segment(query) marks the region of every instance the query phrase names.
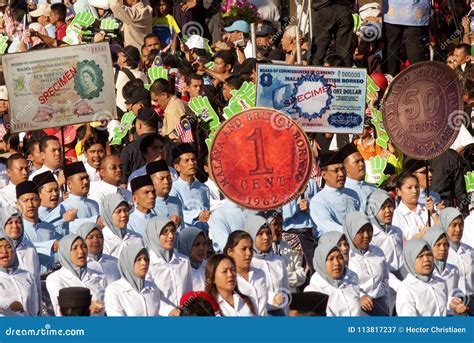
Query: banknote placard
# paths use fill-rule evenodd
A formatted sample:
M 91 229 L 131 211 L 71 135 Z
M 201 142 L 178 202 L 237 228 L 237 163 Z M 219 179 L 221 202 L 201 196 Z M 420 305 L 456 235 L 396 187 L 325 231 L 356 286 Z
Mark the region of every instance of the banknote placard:
M 30 131 L 34 130 L 115 118 L 116 114 L 114 76 L 112 60 L 108 43 L 98 43 L 73 46 L 48 50 L 48 53 L 37 51 L 5 55 L 2 59 L 4 69 L 6 84 L 9 93 L 10 111 L 10 126 L 12 132 Z
M 286 114 L 299 123 L 305 132 L 352 133 L 362 133 L 364 120 L 366 93 L 367 74 L 366 69 L 290 66 L 258 64 L 257 95 L 256 106 L 261 107 L 273 108 Z

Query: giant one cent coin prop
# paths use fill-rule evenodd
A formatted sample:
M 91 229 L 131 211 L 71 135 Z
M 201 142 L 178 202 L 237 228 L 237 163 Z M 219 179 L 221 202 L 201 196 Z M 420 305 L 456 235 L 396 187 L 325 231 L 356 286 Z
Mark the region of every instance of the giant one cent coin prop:
M 463 93 L 462 86 L 455 73 L 446 64 L 439 62 L 422 62 L 413 65 L 401 72 L 391 83 L 383 100 L 382 110 L 383 114 L 383 124 L 389 135 L 391 140 L 404 154 L 416 159 L 431 159 L 441 154 L 451 146 L 456 138 L 463 120 Z
M 216 135 L 211 148 L 210 159 L 211 172 L 217 185 L 223 194 L 235 203 L 247 208 L 257 210 L 266 210 L 280 207 L 291 200 L 305 189 L 311 173 L 312 151 L 308 140 L 303 130 L 292 120 L 287 116 L 275 110 L 266 108 L 252 108 L 232 117 L 223 124 Z

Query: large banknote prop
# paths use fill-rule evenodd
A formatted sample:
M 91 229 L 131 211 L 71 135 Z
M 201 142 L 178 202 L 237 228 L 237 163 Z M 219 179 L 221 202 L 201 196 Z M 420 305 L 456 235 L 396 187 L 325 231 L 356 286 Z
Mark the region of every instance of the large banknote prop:
M 278 208 L 297 196 L 305 189 L 311 174 L 312 158 L 312 152 L 308 139 L 300 126 L 283 113 L 267 108 L 252 108 L 233 116 L 224 122 L 215 135 L 210 152 L 210 164 L 212 174 L 217 185 L 223 194 L 232 201 L 246 208 L 257 210 L 266 210 Z

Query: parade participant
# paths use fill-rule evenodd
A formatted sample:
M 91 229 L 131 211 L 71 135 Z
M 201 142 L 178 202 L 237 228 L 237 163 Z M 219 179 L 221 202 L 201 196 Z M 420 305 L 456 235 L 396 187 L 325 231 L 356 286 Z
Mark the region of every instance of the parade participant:
M 106 151 L 105 144 L 99 139 L 93 136 L 86 140 L 84 144 L 84 148 L 86 159 L 84 162 L 85 169 L 89 177 L 90 182 L 96 182 L 101 180 L 99 170 L 102 161 L 105 156 Z
M 39 256 L 41 274 L 51 270 L 55 261 L 55 254 L 58 250 L 58 246 L 61 236 L 55 231 L 55 227 L 49 223 L 40 221 L 38 211 L 40 204 L 40 200 L 38 195 L 37 186 L 31 181 L 25 181 L 16 186 L 17 206 L 22 215 L 23 226 L 25 238 L 29 240 L 35 247 Z
M 288 309 L 289 300 L 288 295 L 282 292 L 282 290 L 288 290 L 289 286 L 288 275 L 284 259 L 280 256 L 274 253 L 271 248 L 272 238 L 272 232 L 267 220 L 261 216 L 249 216 L 246 220 L 243 228 L 251 237 L 253 241 L 253 250 L 254 252 L 251 264 L 250 265 L 263 271 L 266 278 L 266 284 L 268 295 L 268 301 L 267 306 L 268 314 L 274 316 L 284 316 Z
M 96 201 L 87 198 L 90 187 L 90 180 L 83 163 L 81 162 L 74 162 L 65 166 L 64 171 L 64 175 L 66 180 L 66 184 L 69 191 L 67 199 L 60 203 L 58 207 L 51 212 L 48 218 L 56 218 L 52 220 L 63 218 L 66 212 L 72 210 L 76 210 L 76 219 L 65 223 L 68 229 L 67 233 L 76 233 L 79 226 L 85 222 L 97 223 L 103 226 L 99 213 L 99 207 Z
M 364 159 L 354 144 L 348 143 L 340 149 L 341 159 L 346 170 L 346 175 L 347 175 L 344 187 L 348 190 L 352 190 L 351 195 L 359 201 L 361 211 L 365 211 L 366 207 L 366 200 L 371 193 L 377 188 L 365 181 L 366 171 Z
M 191 288 L 195 291 L 203 291 L 205 287 L 205 271 L 207 262 L 206 257 L 208 249 L 208 240 L 203 230 L 193 227 L 188 227 L 180 232 L 179 237 L 178 251 L 183 255 L 188 257 L 191 265 L 191 274 L 193 287 Z
M 360 292 L 360 302 L 362 310 L 367 314 L 371 316 L 386 316 L 390 314 L 388 304 L 388 292 L 387 288 L 389 276 L 389 269 L 383 251 L 379 248 L 371 244 L 373 233 L 373 228 L 368 217 L 364 214 L 360 212 L 351 212 L 346 215 L 343 224 L 344 233 L 348 240 L 350 246 L 349 263 L 348 268 L 358 276 L 358 281 Z
M 191 266 L 188 258 L 180 254 L 174 249 L 174 245 L 176 237 L 176 226 L 169 218 L 163 217 L 154 217 L 148 222 L 144 237 L 145 243 L 150 252 L 150 265 L 148 273 L 148 278 L 154 282 L 160 291 L 160 307 L 159 312 L 161 316 L 179 316 L 179 301 L 182 295 L 192 290 L 192 285 Z
M 131 187 L 133 196 L 134 208 L 129 217 L 128 228 L 129 229 L 143 236 L 148 221 L 156 215 L 153 209 L 155 205 L 156 196 L 153 183 L 149 175 L 142 175 L 131 180 Z
M 440 213 L 440 227 L 446 232 L 449 242 L 449 249 L 447 262 L 458 267 L 460 276 L 459 287 L 470 300 L 468 305 L 470 315 L 474 315 L 474 302 L 473 298 L 474 290 L 474 250 L 469 246 L 461 242 L 464 230 L 464 221 L 462 215 L 459 210 L 451 207 L 447 207 Z
M 65 183 L 58 180 L 61 170 L 60 168 L 61 164 L 61 147 L 59 139 L 55 136 L 46 136 L 41 139 L 39 144 L 41 156 L 43 160 L 43 166 L 28 176 L 31 181 L 33 177 L 46 171 L 51 171 L 60 184 Z
M 90 190 L 88 198 L 95 201 L 99 204 L 99 208 L 101 208 L 103 202 L 109 195 L 116 194 L 121 194 L 129 204 L 132 204 L 132 195 L 130 191 L 120 186 L 122 182 L 123 174 L 123 166 L 119 157 L 115 155 L 107 155 L 101 162 L 99 172 L 101 179 L 100 181 L 94 183 L 93 187 Z
M 337 245 L 332 242 L 332 238 L 328 239 L 330 232 L 322 235 L 319 240 L 317 248 L 315 250 L 313 263 L 316 271 L 311 278 L 310 283 L 304 290 L 304 292 L 319 292 L 329 296 L 326 311 L 326 316 L 359 316 L 362 314 L 360 300 L 360 288 L 359 290 L 357 275 L 348 269 L 343 256 Z
M 172 187 L 173 180 L 170 172 L 171 168 L 167 165 L 165 160 L 159 160 L 148 164 L 146 168 L 146 172 L 150 177 L 153 183 L 155 189 L 156 197 L 154 211 L 158 216 L 164 216 L 170 218 L 180 230 L 184 229 L 182 207 L 182 203 L 177 196 L 171 196 L 170 194 Z
M 441 203 L 441 199 L 439 194 L 431 190 L 432 184 L 432 172 L 431 167 L 427 168 L 425 162 L 421 160 L 407 159 L 404 163 L 404 170 L 411 173 L 416 176 L 420 187 L 420 196 L 418 200 L 419 204 L 425 206 L 427 197 L 426 190 L 429 185 L 430 191 L 430 196 L 434 202 L 438 210 L 440 210 L 445 207 Z M 426 176 L 428 172 L 428 185 L 427 180 Z M 442 206 L 442 208 L 438 208 L 438 204 Z
M 16 251 L 15 244 L 11 239 L 6 237 L 4 233 L 0 231 L 0 282 L 2 289 L 0 303 L 0 315 L 5 316 L 36 316 L 39 314 L 40 304 L 39 292 L 37 288 L 37 283 L 33 275 L 29 272 L 20 268 L 18 258 Z
M 338 247 L 343 256 L 346 266 L 350 265 L 349 264 L 349 260 L 350 246 L 347 239 L 345 234 L 341 232 L 335 231 L 330 231 L 325 234 L 325 239 L 327 240 Z
M 212 296 L 219 306 L 219 311 L 222 316 L 238 317 L 253 316 L 257 315 L 256 307 L 251 298 L 245 295 L 239 290 L 237 282 L 237 268 L 233 259 L 228 256 L 221 254 L 217 254 L 210 258 L 206 267 L 206 286 L 205 291 Z
M 224 248 L 225 254 L 234 260 L 237 271 L 237 282 L 239 290 L 244 294 L 251 298 L 253 303 L 255 304 L 256 313 L 261 316 L 266 316 L 267 312 L 268 292 L 265 273 L 260 269 L 252 266 L 251 264 L 253 256 L 253 241 L 250 235 L 246 231 L 238 230 L 231 233 Z
M 422 237 L 422 236 L 428 227 L 428 207 L 421 206 L 418 202 L 420 191 L 418 180 L 412 173 L 402 173 L 398 178 L 396 184 L 396 191 L 397 195 L 400 199 L 400 202 L 394 212 L 392 224 L 398 227 L 402 230 L 405 242 L 413 237 Z M 427 198 L 427 205 L 430 205 L 432 223 L 436 225 L 439 219 L 437 213 L 433 211 L 434 207 L 434 203 Z
M 101 214 L 105 223 L 105 227 L 101 230 L 104 237 L 104 247 L 103 252 L 116 258 L 119 258 L 122 248 L 129 244 L 143 244 L 142 237 L 138 234 L 127 228 L 129 220 L 129 215 L 130 207 L 121 194 L 113 194 L 105 199 L 102 205 Z
M 9 183 L 4 187 L 0 191 L 0 204 L 2 207 L 15 206 L 16 202 L 15 189 L 18 184 L 24 181 L 28 180 L 29 169 L 27 161 L 22 154 L 17 153 L 11 155 L 6 162 L 7 174 L 9 178 Z
M 87 246 L 82 238 L 75 234 L 69 234 L 61 239 L 59 246 L 59 258 L 62 268 L 49 275 L 46 279 L 46 285 L 56 317 L 61 315 L 58 302 L 59 291 L 63 288 L 72 287 L 86 287 L 91 291 L 92 295 L 91 315 L 104 315 L 103 298 L 104 293 L 107 283 L 105 275 L 98 271 L 89 268 L 87 264 Z
M 104 274 L 109 285 L 120 278 L 120 274 L 118 268 L 118 259 L 103 252 L 104 244 L 104 237 L 99 225 L 92 223 L 83 223 L 79 228 L 77 234 L 83 239 L 87 246 L 88 252 L 87 263 L 90 268 L 101 272 Z
M 108 286 L 105 292 L 105 309 L 108 316 L 159 316 L 160 296 L 159 291 L 153 282 L 145 279 L 149 269 L 150 259 L 147 249 L 140 245 L 132 244 L 125 247 L 120 253 L 118 269 L 120 270 L 121 278 Z
M 174 182 L 171 190 L 170 195 L 178 197 L 183 205 L 183 219 L 185 225 L 194 226 L 202 229 L 208 231 L 208 223 L 210 215 L 209 209 L 210 207 L 210 193 L 208 187 L 203 184 L 196 179 L 197 167 L 197 162 L 194 150 L 191 145 L 187 143 L 183 143 L 174 148 L 172 154 L 173 163 L 175 168 L 179 174 L 179 178 Z
M 459 288 L 459 268 L 456 266 L 447 262 L 449 251 L 449 243 L 447 235 L 441 227 L 431 227 L 425 234 L 424 238 L 428 243 L 432 251 L 434 264 L 433 275 L 445 281 L 447 286 L 448 297 L 447 308 L 448 314 L 464 314 L 468 309 L 460 297 L 464 295 Z
M 359 201 L 350 195 L 351 193 L 344 186 L 346 179 L 346 170 L 342 163 L 339 153 L 328 153 L 319 155 L 319 161 L 321 169 L 321 175 L 326 183 L 322 191 L 318 192 L 313 198 L 310 203 L 310 213 L 313 220 L 317 226 L 318 230 L 324 233 L 330 231 L 337 231 L 342 232 L 342 222 L 346 214 L 351 211 L 357 211 L 360 207 Z
M 428 243 L 424 240 L 419 238 L 415 238 L 410 240 L 405 244 L 403 254 L 404 264 L 409 273 L 398 288 L 396 302 L 396 310 L 398 316 L 446 316 L 446 306 L 448 297 L 446 283 L 442 280 L 433 275 L 433 255 Z

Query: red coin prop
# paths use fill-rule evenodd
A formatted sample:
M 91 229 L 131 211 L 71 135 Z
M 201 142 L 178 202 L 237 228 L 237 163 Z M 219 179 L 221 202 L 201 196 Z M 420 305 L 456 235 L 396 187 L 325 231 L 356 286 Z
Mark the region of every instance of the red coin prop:
M 290 201 L 303 192 L 310 178 L 312 162 L 312 150 L 305 133 L 293 120 L 283 113 L 267 108 L 251 108 L 227 120 L 218 131 L 213 142 L 210 155 L 211 172 L 218 187 L 225 196 L 234 202 L 244 207 L 255 210 L 266 210 L 278 208 Z

